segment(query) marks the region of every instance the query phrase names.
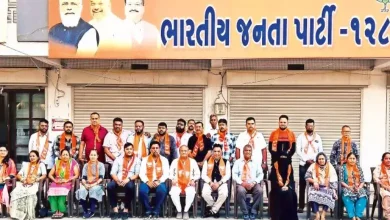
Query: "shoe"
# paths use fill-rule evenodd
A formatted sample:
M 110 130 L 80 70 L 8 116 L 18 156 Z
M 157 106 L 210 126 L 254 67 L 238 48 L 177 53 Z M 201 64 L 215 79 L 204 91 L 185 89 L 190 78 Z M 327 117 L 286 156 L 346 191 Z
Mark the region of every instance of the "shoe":
M 178 212 L 176 216 L 177 219 L 182 219 L 183 217 L 183 216 L 182 212 Z
M 244 214 L 244 220 L 250 220 L 250 219 L 248 214 Z
M 119 213 L 115 213 L 114 211 L 113 217 L 112 215 L 111 220 L 118 220 L 119 218 Z
M 188 212 L 184 212 L 183 217 L 184 220 L 188 220 L 189 218 L 189 213 Z
M 204 217 L 205 218 L 211 217 L 215 214 L 210 211 L 212 210 L 209 210 L 205 212 Z
M 121 220 L 127 220 L 129 215 L 129 213 L 127 212 L 122 212 L 121 215 Z
M 88 217 L 88 212 L 83 212 L 83 219 L 89 218 Z M 116 218 L 113 219 L 112 217 L 112 220 L 116 220 Z
M 249 220 L 255 220 L 256 218 L 256 214 L 251 213 L 249 218 L 251 219 Z
M 95 213 L 90 211 L 88 214 L 87 218 L 92 218 L 95 214 Z
M 303 213 L 304 210 L 301 208 L 300 208 L 296 211 L 299 213 Z
M 213 215 L 214 218 L 219 218 L 220 217 L 219 212 L 215 213 Z

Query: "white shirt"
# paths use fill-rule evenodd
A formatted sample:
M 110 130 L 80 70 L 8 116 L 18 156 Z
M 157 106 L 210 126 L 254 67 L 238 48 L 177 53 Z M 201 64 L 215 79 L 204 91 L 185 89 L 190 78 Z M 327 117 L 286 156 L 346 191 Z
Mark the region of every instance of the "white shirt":
M 190 171 L 189 176 L 190 174 L 190 180 L 198 180 L 200 177 L 200 171 L 197 163 L 194 159 L 190 158 Z M 178 158 L 172 161 L 170 169 L 169 177 L 171 180 L 176 181 L 178 180 L 178 163 L 180 158 Z
M 156 180 L 158 180 L 157 178 L 156 171 L 156 164 L 154 160 L 153 160 L 152 164 L 148 164 L 148 157 L 144 157 L 142 160 L 141 165 L 139 176 L 141 180 L 141 181 L 145 183 L 149 181 L 148 177 L 147 176 L 147 165 L 149 166 L 153 166 L 153 181 Z M 160 155 L 160 157 L 162 164 L 162 175 L 160 179 L 159 180 L 162 183 L 164 183 L 169 176 L 169 164 L 168 160 L 164 157 Z
M 135 152 L 140 160 L 141 158 L 142 160 L 142 142 L 144 142 L 145 143 L 146 151 L 147 156 L 149 153 L 148 154 L 149 145 L 152 139 L 152 137 L 148 138 L 144 133 L 142 140 L 139 142 L 138 151 L 139 152 Z M 134 133 L 130 135 L 129 135 L 126 141 L 127 142 L 134 144 L 134 138 L 136 134 Z M 134 146 L 134 150 L 135 148 L 137 146 Z
M 117 142 L 117 137 L 113 131 L 112 130 L 108 132 L 104 139 L 103 146 L 104 148 L 108 148 L 111 153 L 116 157 L 119 157 L 124 155 L 124 144 L 126 143 L 127 139 L 132 133 L 133 132 L 129 131 L 123 129 L 121 134 L 120 136 L 122 140 L 123 146 L 122 144 L 120 152 L 118 149 Z M 113 161 L 110 157 L 106 155 L 106 162 L 107 162 L 111 164 L 113 163 Z
M 315 132 L 315 140 L 313 140 L 314 136 L 314 135 L 308 135 L 306 140 L 305 133 L 303 133 L 298 136 L 296 144 L 297 149 L 296 152 L 298 156 L 300 161 L 299 164 L 303 166 L 306 162 L 307 160 L 311 160 L 315 161 L 316 157 L 319 152 L 323 152 L 323 149 L 321 137 L 316 133 Z M 308 144 L 308 139 L 310 142 L 311 140 L 316 152 L 315 153 L 313 149 L 309 144 L 307 155 L 304 151 L 305 148 Z
M 256 136 L 254 138 L 254 147 L 252 151 L 252 159 L 256 161 L 259 161 L 259 163 L 262 163 L 262 150 L 265 148 L 267 148 L 267 144 L 262 133 L 258 132 L 256 132 Z M 239 159 L 243 158 L 243 147 L 248 144 L 251 138 L 251 137 L 247 131 L 240 133 L 237 139 L 236 144 L 236 148 L 240 149 L 240 158 L 237 159 Z
M 179 153 L 179 149 L 181 145 L 185 145 L 188 146 L 188 142 L 190 138 L 190 137 L 194 136 L 186 132 L 185 131 L 181 138 L 180 142 L 180 146 L 178 148 L 176 145 L 177 155 L 181 155 Z M 177 138 L 177 133 L 175 132 L 170 134 L 170 135 L 174 137 L 175 141 L 176 144 Z
M 53 153 L 55 138 L 56 138 L 55 135 L 51 135 L 47 133 L 44 135 L 39 137 L 39 141 L 40 145 L 38 149 L 37 146 L 37 138 L 38 132 L 32 134 L 29 141 L 29 146 L 28 148 L 29 152 L 33 150 L 37 150 L 39 153 L 40 157 L 45 146 L 46 138 L 47 140 L 47 135 L 49 135 L 49 139 L 48 144 L 49 144 L 48 149 L 45 160 L 42 160 L 43 163 L 47 165 L 47 169 L 51 169 L 53 167 L 54 163 L 54 153 Z
M 206 131 L 208 132 L 205 132 L 205 136 L 206 135 L 209 133 L 211 136 L 211 137 L 216 133 L 218 132 L 218 128 L 212 129 L 214 128 L 211 128 Z
M 112 175 L 116 175 L 118 179 L 122 181 L 123 180 L 122 177 L 123 166 L 124 156 L 120 156 L 122 157 L 117 157 L 113 163 L 110 174 L 112 177 Z M 129 168 L 128 173 L 126 178 L 129 178 L 135 175 L 139 174 L 140 170 L 141 161 L 136 157 L 135 156 L 133 163 L 131 167 Z M 126 165 L 129 166 L 130 164 Z
M 231 175 L 231 168 L 230 163 L 228 160 L 225 165 L 225 176 L 220 180 L 224 183 L 225 183 L 230 179 Z M 210 183 L 212 181 L 207 174 L 208 166 L 209 166 L 208 161 L 203 164 L 202 173 L 202 178 L 206 183 Z M 213 169 L 214 168 L 214 164 L 210 164 L 211 167 L 209 168 Z M 220 160 L 224 159 L 222 158 L 222 156 Z

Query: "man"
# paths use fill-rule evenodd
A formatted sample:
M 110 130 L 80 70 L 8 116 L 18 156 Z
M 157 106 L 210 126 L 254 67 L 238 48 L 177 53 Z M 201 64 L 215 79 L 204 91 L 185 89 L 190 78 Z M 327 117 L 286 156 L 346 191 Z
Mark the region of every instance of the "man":
M 161 155 L 168 159 L 169 163 L 169 164 L 175 159 L 178 157 L 176 149 L 174 137 L 168 134 L 167 129 L 167 124 L 164 122 L 160 122 L 158 125 L 158 133 L 155 134 L 152 140 L 152 141 L 156 141 L 159 142 L 161 149 L 160 148 Z
M 89 157 L 90 151 L 94 149 L 97 150 L 98 156 L 98 161 L 104 163 L 105 161 L 105 157 L 103 145 L 105 136 L 106 136 L 108 132 L 107 129 L 100 125 L 100 116 L 97 112 L 93 112 L 90 116 L 91 125 L 84 128 L 82 132 L 80 148 L 79 161 L 84 162 L 82 151 L 83 153 L 85 148 L 85 157 L 86 161 L 89 161 Z
M 134 154 L 134 149 L 132 143 L 126 143 L 124 146 L 124 155 L 121 157 L 117 157 L 114 162 L 110 174 L 113 180 L 107 186 L 108 196 L 110 201 L 110 205 L 113 209 L 114 215 L 112 219 L 120 219 L 118 213 L 117 198 L 116 189 L 119 187 L 123 187 L 125 190 L 124 206 L 124 210 L 121 215 L 121 219 L 124 220 L 128 218 L 128 209 L 130 208 L 131 202 L 134 196 L 135 188 L 135 181 L 138 177 L 140 173 L 140 168 L 141 162 Z M 134 210 L 132 210 L 132 211 L 134 215 Z
M 64 127 L 64 132 L 60 135 L 57 136 L 54 146 L 54 153 L 56 158 L 60 157 L 60 153 L 63 149 L 67 149 L 70 153 L 71 157 L 77 160 L 78 158 L 80 143 L 80 138 L 76 136 L 73 132 L 73 123 L 67 120 L 64 124 L 63 129 Z
M 211 114 L 210 117 L 210 122 L 211 128 L 206 132 L 206 136 L 209 138 L 210 138 L 218 131 L 217 124 L 218 120 L 217 115 L 213 114 Z
M 118 17 L 112 13 L 111 0 L 91 0 L 91 7 L 90 7 L 92 19 L 89 23 L 95 28 L 96 28 L 99 34 L 100 44 L 99 42 L 99 47 L 111 47 L 118 43 L 118 38 L 120 35 L 121 29 L 123 25 L 123 21 Z
M 218 218 L 219 216 L 219 209 L 224 203 L 228 196 L 228 187 L 227 183 L 231 176 L 231 169 L 229 160 L 222 158 L 222 145 L 216 143 L 213 147 L 213 156 L 203 165 L 202 174 L 202 178 L 204 181 L 202 192 L 202 196 L 207 204 L 206 210 L 205 217 L 210 217 L 212 216 Z M 218 192 L 218 197 L 216 202 L 214 200 L 211 193 L 216 191 Z
M 213 135 L 211 139 L 212 144 L 214 145 L 218 143 L 219 144 L 223 147 L 222 150 L 222 155 L 223 159 L 228 160 L 232 166 L 235 155 L 236 142 L 236 138 L 232 133 L 228 133 L 227 128 L 227 120 L 225 119 L 220 119 L 218 122 L 219 129 L 218 132 Z
M 314 131 L 315 123 L 313 119 L 307 119 L 305 125 L 306 131 L 298 136 L 297 141 L 297 153 L 300 161 L 299 164 L 299 207 L 298 212 L 302 213 L 305 206 L 305 199 L 306 195 L 305 192 L 306 186 L 306 182 L 305 175 L 307 171 L 311 164 L 315 162 L 316 157 L 319 152 L 323 152 L 323 149 L 321 137 Z
M 153 48 L 157 49 L 160 48 L 161 42 L 160 38 L 160 34 L 156 26 L 142 19 L 145 11 L 145 4 L 144 0 L 125 0 L 125 15 L 126 17 L 124 22 L 129 31 L 132 48 Z
M 29 142 L 29 146 L 28 151 L 34 150 L 38 151 L 40 156 L 40 160 L 45 164 L 48 171 L 50 171 L 54 164 L 53 146 L 54 144 L 54 137 L 50 137 L 49 133 L 48 132 L 48 121 L 45 119 L 41 119 L 39 122 L 39 127 L 38 132 L 35 133 L 31 135 Z
M 256 219 L 257 210 L 261 200 L 263 194 L 260 182 L 262 181 L 264 174 L 259 162 L 253 159 L 252 158 L 252 151 L 253 147 L 248 144 L 243 147 L 243 157 L 235 162 L 233 168 L 233 179 L 237 184 L 236 188 L 237 192 L 237 201 L 244 216 L 244 220 L 252 220 Z M 253 197 L 253 203 L 249 211 L 248 206 L 246 199 L 246 193 L 252 193 Z
M 336 170 L 338 172 L 340 166 L 344 164 L 346 162 L 346 158 L 349 153 L 353 152 L 356 156 L 356 158 L 359 163 L 359 152 L 357 144 L 353 141 L 352 141 L 350 136 L 351 134 L 351 130 L 350 126 L 346 125 L 344 125 L 341 132 L 342 136 L 341 139 L 337 140 L 334 144 L 331 153 L 330 158 L 330 162 Z
M 177 154 L 178 156 L 179 154 L 179 149 L 181 145 L 185 145 L 188 146 L 188 143 L 189 139 L 192 135 L 186 132 L 185 129 L 186 125 L 186 121 L 183 119 L 181 118 L 177 120 L 176 131 L 170 135 L 173 136 L 175 140 L 176 145 L 175 143 Z
M 61 23 L 59 23 L 50 28 L 49 35 L 49 41 L 65 46 L 73 53 L 77 53 L 77 55 L 89 56 L 93 56 L 96 52 L 99 44 L 99 35 L 95 28 L 91 25 L 86 22 L 81 18 L 81 14 L 83 7 L 83 0 L 59 0 L 60 9 Z
M 195 181 L 200 178 L 200 171 L 196 161 L 188 157 L 189 150 L 187 146 L 184 145 L 180 147 L 180 157 L 174 160 L 171 165 L 170 170 L 170 177 L 169 177 L 172 181 L 172 185 L 170 193 L 172 201 L 175 206 L 177 210 L 177 219 L 189 219 L 188 209 L 190 209 L 191 205 L 194 200 L 196 193 L 195 185 Z M 184 211 L 182 208 L 180 200 L 180 194 L 185 194 L 186 197 Z
M 160 142 L 152 141 L 150 145 L 150 155 L 142 160 L 141 167 L 140 176 L 141 182 L 139 190 L 139 197 L 140 201 L 146 209 L 146 216 L 150 218 L 158 219 L 159 215 L 162 205 L 167 195 L 167 188 L 165 182 L 169 176 L 169 164 L 168 160 L 164 157 L 160 155 Z M 148 196 L 150 192 L 155 192 L 156 194 L 155 204 L 153 210 L 149 200 Z
M 190 151 L 189 156 L 194 159 L 197 163 L 199 167 L 199 169 L 202 169 L 204 162 L 208 162 L 207 161 L 211 155 L 212 148 L 212 144 L 209 138 L 205 137 L 207 136 L 203 134 L 203 124 L 202 122 L 198 122 L 195 124 L 195 128 L 196 134 L 192 136 L 189 140 L 188 145 L 188 147 Z
M 255 118 L 249 116 L 246 120 L 246 131 L 242 133 L 240 133 L 237 139 L 235 153 L 236 155 L 236 159 L 244 158 L 241 154 L 242 151 L 244 146 L 248 145 L 252 146 L 253 154 L 254 155 L 252 159 L 261 163 L 264 173 L 266 173 L 268 169 L 267 160 L 267 144 L 262 133 L 258 132 L 256 129 L 256 122 Z
M 150 134 L 145 133 L 144 130 L 144 122 L 141 120 L 136 120 L 134 124 L 135 124 L 135 134 L 130 135 L 127 140 L 127 142 L 132 143 L 134 147 L 134 153 L 138 158 L 142 160 L 142 158 L 147 156 L 148 154 L 148 150 L 149 144 L 151 140 Z
M 112 165 L 116 158 L 119 157 L 123 156 L 124 152 L 124 143 L 125 145 L 127 138 L 133 133 L 131 132 L 123 129 L 123 121 L 122 119 L 117 117 L 113 119 L 113 130 L 109 132 L 108 133 L 105 138 L 104 141 L 103 145 L 105 154 L 106 162 Z
M 188 125 L 187 129 L 187 133 L 191 134 L 189 135 L 193 135 L 196 133 L 194 132 L 195 126 L 195 120 L 193 119 L 189 119 L 187 123 Z

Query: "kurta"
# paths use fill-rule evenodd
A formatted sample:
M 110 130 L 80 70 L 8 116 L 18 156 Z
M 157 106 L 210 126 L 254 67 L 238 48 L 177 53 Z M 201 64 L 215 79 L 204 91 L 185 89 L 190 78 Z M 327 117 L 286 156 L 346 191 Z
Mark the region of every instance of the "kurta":
M 80 183 L 80 189 L 76 191 L 76 199 L 78 200 L 83 199 L 81 200 L 86 200 L 88 194 L 90 198 L 93 198 L 100 202 L 102 201 L 103 194 L 104 196 L 105 194 L 102 185 L 97 185 L 93 187 L 88 190 L 82 185 Z M 100 162 L 99 161 L 98 170 L 99 176 L 96 175 L 96 166 L 92 166 L 92 174 L 96 180 L 100 178 L 103 179 L 105 172 L 104 164 Z M 88 163 L 84 165 L 82 173 L 82 178 L 86 180 L 87 180 L 88 170 Z
M 59 184 L 52 182 L 50 185 L 48 192 L 48 196 L 67 196 L 71 188 L 72 184 L 72 182 L 70 182 Z M 57 160 L 55 165 L 53 169 L 57 169 L 55 171 L 54 177 L 59 180 L 62 179 L 64 179 L 65 171 L 65 166 L 62 170 L 62 172 L 59 172 L 60 160 Z M 74 170 L 75 166 L 78 167 L 78 164 L 76 160 L 72 159 L 71 159 L 70 163 L 69 178 L 72 178 L 74 175 Z

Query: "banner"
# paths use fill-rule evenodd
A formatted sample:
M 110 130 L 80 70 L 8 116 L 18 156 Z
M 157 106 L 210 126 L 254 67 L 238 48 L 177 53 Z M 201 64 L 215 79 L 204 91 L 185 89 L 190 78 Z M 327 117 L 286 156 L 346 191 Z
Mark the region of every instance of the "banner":
M 390 17 L 388 0 L 294 0 L 281 0 L 277 1 L 261 0 L 151 0 L 49 0 L 49 58 L 76 58 L 74 57 L 109 59 L 232 59 L 255 58 L 390 58 Z

